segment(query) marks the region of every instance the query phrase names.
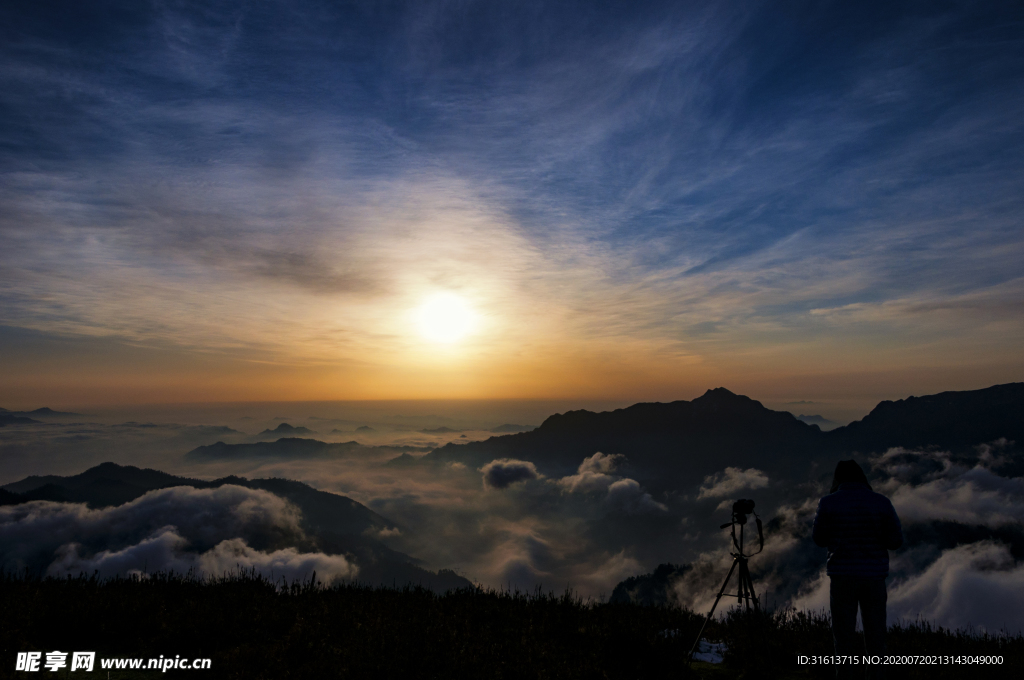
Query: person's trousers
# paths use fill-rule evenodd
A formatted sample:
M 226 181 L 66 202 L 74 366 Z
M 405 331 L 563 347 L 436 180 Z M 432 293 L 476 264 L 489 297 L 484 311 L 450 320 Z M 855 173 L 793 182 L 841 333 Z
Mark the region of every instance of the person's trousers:
M 886 614 L 887 597 L 885 577 L 865 578 L 861 577 L 833 575 L 830 579 L 830 601 L 833 635 L 836 655 L 856 655 L 860 661 L 864 655 L 885 656 Z M 884 667 L 880 665 L 866 665 L 862 663 L 853 665 L 845 664 L 837 666 L 837 678 L 867 678 L 879 679 L 884 677 Z M 862 648 L 855 630 L 858 605 L 860 609 L 864 635 L 864 644 Z

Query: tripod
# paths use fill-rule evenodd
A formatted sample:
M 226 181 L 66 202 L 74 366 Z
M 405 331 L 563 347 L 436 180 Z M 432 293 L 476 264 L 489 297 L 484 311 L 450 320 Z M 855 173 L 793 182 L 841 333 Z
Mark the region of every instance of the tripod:
M 759 548 L 756 552 L 749 554 L 744 553 L 744 539 L 743 528 L 747 521 L 746 514 L 753 514 L 754 501 L 741 499 L 734 504 L 731 522 L 721 525 L 720 529 L 731 528 L 731 537 L 735 552 L 730 553 L 734 558 L 732 565 L 710 611 L 705 620 L 690 651 L 688 659 L 692 658 L 699 645 L 703 631 L 712 618 L 719 602 L 722 598 L 733 574 L 738 569 L 738 581 L 737 604 L 745 604 L 747 609 L 752 608 L 759 612 L 759 601 L 755 593 L 748 567 L 748 559 L 762 551 L 764 543 L 761 519 L 755 513 L 755 521 L 758 533 Z M 735 530 L 739 525 L 739 537 Z

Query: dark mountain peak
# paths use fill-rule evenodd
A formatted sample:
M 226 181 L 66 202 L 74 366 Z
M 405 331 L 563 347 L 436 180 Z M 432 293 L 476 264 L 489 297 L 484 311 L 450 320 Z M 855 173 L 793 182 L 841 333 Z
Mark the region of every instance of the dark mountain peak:
M 226 477 L 217 479 L 210 482 L 210 487 L 217 487 L 225 485 L 248 486 L 249 482 L 248 478 L 240 477 L 235 475 L 231 475 Z
M 82 414 L 70 412 L 62 412 L 54 410 L 48 407 L 42 407 L 29 412 L 28 415 L 43 416 L 78 416 Z
M 83 475 L 91 473 L 107 471 L 118 471 L 122 470 L 131 471 L 137 471 L 141 469 L 134 466 L 123 466 L 113 462 L 107 461 L 88 469 L 81 474 Z
M 972 391 L 948 391 L 932 395 L 880 402 L 865 418 L 827 433 L 834 440 L 841 440 L 848 446 L 865 452 L 877 451 L 896 446 L 911 448 L 938 446 L 945 448 L 967 447 L 1004 438 L 1015 441 L 1024 440 L 1024 383 L 1009 383 Z
M 723 409 L 731 411 L 758 411 L 771 412 L 759 402 L 747 396 L 734 393 L 723 387 L 707 390 L 703 395 L 688 403 L 700 410 L 719 410 Z
M 174 486 L 204 484 L 196 480 L 186 479 L 155 470 L 121 465 L 106 461 L 77 475 L 65 477 L 55 475 L 33 476 L 5 486 L 7 490 L 21 494 L 24 500 L 47 500 L 61 502 L 85 502 L 91 507 L 104 507 L 123 504 L 140 496 L 149 490 Z
M 597 452 L 625 455 L 629 461 L 655 478 L 678 473 L 697 480 L 728 465 L 783 467 L 813 452 L 821 430 L 796 420 L 791 413 L 773 411 L 754 400 L 718 387 L 691 401 L 640 403 L 625 408 L 600 413 L 578 410 L 553 415 L 532 431 L 439 448 L 422 459 L 425 463 L 454 460 L 478 465 L 500 457 L 512 457 L 530 461 L 554 472 L 575 469 L 583 459 Z
M 114 476 L 133 475 L 142 472 L 149 472 L 161 474 L 166 474 L 150 469 L 144 469 L 128 465 L 121 465 L 113 462 L 107 461 L 92 467 L 79 474 L 72 477 L 68 477 L 65 479 L 88 478 L 93 478 L 103 476 Z
M 739 399 L 749 400 L 749 398 L 732 392 L 726 388 L 722 387 L 708 389 L 701 397 L 699 397 L 693 401 L 708 399 L 720 399 L 741 398 Z
M 161 488 L 180 485 L 197 481 L 176 476 L 157 470 L 126 465 L 121 465 L 111 462 L 105 462 L 86 470 L 78 475 L 63 478 L 62 486 L 69 488 L 79 488 L 96 482 L 100 480 L 113 480 L 142 488 L 149 489 Z
M 77 413 L 56 411 L 48 407 L 42 407 L 31 411 L 11 411 L 6 409 L 0 408 L 0 414 L 7 414 L 13 416 L 30 417 L 34 416 L 39 417 L 45 417 L 50 416 L 54 417 L 63 416 L 77 416 L 82 415 Z
M 724 427 L 732 430 L 738 425 L 746 426 L 795 428 L 801 430 L 808 427 L 786 412 L 777 412 L 766 408 L 759 402 L 743 395 L 738 395 L 725 388 L 708 389 L 701 397 L 688 401 L 638 403 L 623 409 L 598 413 L 585 410 L 570 411 L 548 417 L 534 433 L 544 433 L 582 429 L 652 431 L 680 430 L 706 432 Z

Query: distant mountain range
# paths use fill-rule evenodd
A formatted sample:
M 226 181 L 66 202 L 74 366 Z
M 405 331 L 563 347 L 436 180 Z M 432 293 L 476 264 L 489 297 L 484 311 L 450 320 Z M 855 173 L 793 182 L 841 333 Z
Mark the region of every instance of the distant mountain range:
M 807 415 L 801 414 L 796 416 L 797 419 L 808 424 L 817 425 L 822 428 L 826 427 L 837 424 L 832 421 L 827 419 L 820 415 Z
M 54 417 L 61 416 L 80 416 L 81 414 L 70 412 L 64 412 L 56 411 L 48 407 L 43 407 L 30 411 L 10 411 L 6 409 L 0 408 L 0 413 L 18 416 L 41 417 L 46 417 L 50 416 Z
M 11 411 L 6 409 L 0 408 L 0 427 L 7 425 L 28 424 L 37 424 L 43 422 L 35 418 L 67 417 L 81 415 L 76 413 L 56 411 L 47 407 L 43 407 L 30 411 Z
M 626 455 L 635 478 L 668 488 L 698 481 L 728 466 L 759 469 L 791 476 L 793 469 L 821 468 L 830 472 L 836 460 L 856 454 L 870 454 L 896 447 L 938 447 L 956 450 L 1003 438 L 1024 442 L 1024 383 L 1011 383 L 974 391 L 952 392 L 879 403 L 864 419 L 826 432 L 785 412 L 769 410 L 757 401 L 722 388 L 712 389 L 695 400 L 666 403 L 643 403 L 609 412 L 571 411 L 550 416 L 535 430 L 473 442 L 445 445 L 414 461 L 421 465 L 459 462 L 478 467 L 500 457 L 531 461 L 546 474 L 570 474 L 584 458 L 598 452 Z
M 792 478 L 794 472 L 829 474 L 838 459 L 881 452 L 893 447 L 917 448 L 933 446 L 956 451 L 1002 438 L 1024 442 L 1024 383 L 1011 383 L 974 391 L 952 392 L 880 403 L 862 420 L 826 431 L 787 412 L 770 410 L 757 401 L 722 388 L 709 390 L 696 400 L 665 403 L 643 403 L 609 412 L 573 411 L 552 415 L 534 430 L 445 445 L 421 456 L 408 455 L 428 450 L 412 446 L 374 447 L 393 450 L 400 455 L 388 466 L 441 465 L 455 461 L 477 468 L 500 457 L 531 461 L 546 475 L 573 474 L 583 459 L 597 452 L 626 455 L 629 475 L 658 491 L 695 484 L 728 466 L 761 469 L 775 478 Z M 312 439 L 283 437 L 271 442 L 203 445 L 186 454 L 193 459 L 219 459 L 257 457 L 299 458 L 348 456 L 364 447 L 357 442 L 327 443 Z
M 219 441 L 213 444 L 200 446 L 188 452 L 185 457 L 192 460 L 237 459 L 254 457 L 265 458 L 334 458 L 347 456 L 362 451 L 374 450 L 385 453 L 390 452 L 399 453 L 428 451 L 429 447 L 420 447 L 404 445 L 394 446 L 367 446 L 355 441 L 332 443 L 323 442 L 315 439 L 292 437 L 283 437 L 274 441 L 236 444 L 229 444 Z
M 155 470 L 105 463 L 68 478 L 54 475 L 34 476 L 0 487 L 0 505 L 10 505 L 39 500 L 84 503 L 93 508 L 116 506 L 129 502 L 153 490 L 179 486 L 207 489 L 229 484 L 268 491 L 291 502 L 302 511 L 301 527 L 314 544 L 304 547 L 332 554 L 353 555 L 360 566 L 360 580 L 372 583 L 397 584 L 414 583 L 440 590 L 472 586 L 471 582 L 449 571 L 434 573 L 418 567 L 414 558 L 390 549 L 374 538 L 374 533 L 399 529 L 393 522 L 346 496 L 317 490 L 301 482 L 282 479 L 249 479 L 233 476 L 210 481 L 179 477 Z
M 316 434 L 316 432 L 302 426 L 293 426 L 287 423 L 282 423 L 272 430 L 270 428 L 260 432 L 258 436 L 282 436 L 306 434 Z

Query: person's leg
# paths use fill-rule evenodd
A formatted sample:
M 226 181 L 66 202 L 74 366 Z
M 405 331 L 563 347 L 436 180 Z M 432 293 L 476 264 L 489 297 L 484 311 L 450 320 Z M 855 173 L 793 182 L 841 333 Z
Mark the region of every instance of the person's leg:
M 857 610 L 858 606 L 857 579 L 852 577 L 836 576 L 830 576 L 830 603 L 832 622 L 832 629 L 836 655 L 850 655 L 857 654 L 857 638 L 855 630 Z M 841 679 L 855 677 L 853 666 L 841 665 L 836 668 L 836 678 Z
M 887 594 L 884 577 L 875 579 L 866 579 L 861 587 L 860 600 L 861 615 L 864 633 L 866 653 L 873 656 L 884 656 L 886 651 L 886 617 Z M 868 676 L 874 679 L 880 679 L 884 677 L 884 666 L 872 666 L 872 673 Z

